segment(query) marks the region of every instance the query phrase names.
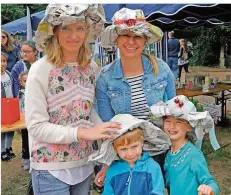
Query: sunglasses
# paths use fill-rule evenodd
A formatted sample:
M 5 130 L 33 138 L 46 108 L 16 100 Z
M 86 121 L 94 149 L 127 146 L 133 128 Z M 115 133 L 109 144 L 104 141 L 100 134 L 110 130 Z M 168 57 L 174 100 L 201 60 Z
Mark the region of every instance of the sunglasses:
M 4 39 L 8 37 L 3 35 L 2 36 L 1 35 L 2 39 Z

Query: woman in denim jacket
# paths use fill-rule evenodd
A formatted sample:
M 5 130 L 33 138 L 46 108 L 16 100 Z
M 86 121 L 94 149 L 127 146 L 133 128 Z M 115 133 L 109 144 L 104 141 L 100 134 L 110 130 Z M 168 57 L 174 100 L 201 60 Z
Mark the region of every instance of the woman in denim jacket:
M 137 118 L 147 120 L 149 116 L 149 107 L 160 101 L 166 101 L 176 96 L 174 77 L 168 65 L 162 60 L 143 53 L 144 48 L 146 44 L 155 43 L 162 39 L 163 33 L 158 27 L 152 25 L 146 21 L 142 10 L 132 10 L 125 8 L 123 8 L 114 14 L 113 20 L 113 24 L 104 30 L 101 35 L 101 47 L 108 47 L 117 46 L 120 51 L 121 58 L 102 68 L 102 70 L 96 86 L 96 96 L 99 115 L 103 121 L 108 121 L 116 115 L 119 114 L 131 114 Z M 152 154 L 153 158 L 163 167 L 164 161 L 164 153 L 167 151 L 158 151 L 154 154 Z M 95 183 L 100 186 L 104 183 L 98 181 L 104 174 L 106 167 L 96 175 Z

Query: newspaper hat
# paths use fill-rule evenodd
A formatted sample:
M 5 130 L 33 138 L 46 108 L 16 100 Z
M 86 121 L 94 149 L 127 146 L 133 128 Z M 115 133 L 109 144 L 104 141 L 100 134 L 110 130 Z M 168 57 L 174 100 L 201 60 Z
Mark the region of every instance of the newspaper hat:
M 150 43 L 149 44 L 158 42 L 162 39 L 163 35 L 163 34 L 162 30 L 158 27 L 151 24 L 146 21 L 144 14 L 142 10 L 132 10 L 127 8 L 123 8 L 121 9 L 115 13 L 112 19 L 113 23 L 104 30 L 101 35 L 101 42 L 100 44 L 102 47 L 109 48 L 113 46 L 116 46 L 116 40 L 119 34 L 120 35 L 124 35 L 129 33 L 127 32 L 132 32 L 137 35 L 140 36 L 145 36 L 147 39 L 147 43 Z
M 111 121 L 120 122 L 121 124 L 121 129 L 119 129 L 119 134 L 115 134 L 115 137 L 112 139 L 108 139 L 103 142 L 101 146 L 100 150 L 95 151 L 94 153 L 89 156 L 89 158 L 88 162 L 95 161 L 99 163 L 101 163 L 109 165 L 115 160 L 119 159 L 115 151 L 114 152 L 113 141 L 114 140 L 128 131 L 133 129 L 139 127 L 142 129 L 144 136 L 144 141 L 143 150 L 149 153 L 151 156 L 165 152 L 170 146 L 170 140 L 167 134 L 162 131 L 162 130 L 155 126 L 151 123 L 147 121 L 136 118 L 129 114 L 119 114 L 117 115 L 111 119 Z
M 74 23 L 78 21 L 85 22 L 89 25 L 89 30 L 87 40 L 92 41 L 95 37 L 100 35 L 101 31 L 104 29 L 105 17 L 104 10 L 102 6 L 103 5 L 95 4 L 49 4 L 46 9 L 44 18 L 41 21 L 38 26 L 34 39 L 36 46 L 39 51 L 43 51 L 44 48 L 47 41 L 54 35 L 53 32 L 54 27 L 60 25 L 66 25 Z
M 193 133 L 195 133 L 196 137 L 196 139 L 200 141 L 195 145 L 201 148 L 202 141 L 204 134 L 209 133 L 210 133 L 210 140 L 212 145 L 215 150 L 219 148 L 221 148 L 220 147 L 216 139 L 214 125 L 214 121 L 208 111 L 201 112 L 197 112 L 196 108 L 192 102 L 188 100 L 188 98 L 183 95 L 179 95 L 175 97 L 164 103 L 165 102 L 160 102 L 151 106 L 151 114 L 152 112 L 154 118 L 159 118 L 165 116 L 172 116 L 183 119 L 189 122 L 189 123 L 193 129 Z

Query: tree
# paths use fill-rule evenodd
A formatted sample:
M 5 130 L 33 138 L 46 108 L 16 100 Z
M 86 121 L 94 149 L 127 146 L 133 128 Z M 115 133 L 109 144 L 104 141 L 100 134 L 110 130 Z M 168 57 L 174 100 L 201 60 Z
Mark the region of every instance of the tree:
M 221 45 L 223 45 L 227 46 L 226 50 L 225 52 L 229 55 L 231 54 L 229 54 L 231 47 L 231 27 L 221 26 L 217 26 L 215 27 L 210 29 L 202 27 L 197 29 L 194 29 L 189 31 L 185 31 L 185 33 L 192 33 L 190 34 L 194 36 L 190 38 L 190 40 L 193 44 L 193 57 L 194 58 L 190 59 L 191 64 L 196 65 L 213 66 L 217 66 L 219 63 Z
M 48 4 L 2 4 L 1 7 L 1 13 L 2 25 L 3 25 L 10 22 L 23 17 L 26 16 L 27 5 L 30 8 L 31 14 L 41 11 L 46 9 L 47 5 Z

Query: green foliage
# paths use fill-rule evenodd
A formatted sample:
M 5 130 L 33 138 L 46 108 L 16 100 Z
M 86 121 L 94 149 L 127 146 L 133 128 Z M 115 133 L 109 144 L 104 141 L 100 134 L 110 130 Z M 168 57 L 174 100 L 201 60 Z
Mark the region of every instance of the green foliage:
M 216 27 L 211 29 L 203 28 L 203 27 L 198 29 L 192 30 L 196 36 L 189 40 L 193 43 L 193 58 L 190 59 L 190 64 L 198 66 L 204 65 L 202 66 L 215 66 L 219 64 L 220 52 L 221 45 L 227 44 L 231 44 L 231 27 L 219 26 Z
M 1 6 L 1 10 L 2 24 L 4 24 L 12 21 L 25 16 L 25 13 L 24 6 L 19 4 L 2 4 Z
M 26 16 L 26 11 L 27 5 L 30 9 L 31 14 L 32 14 L 46 9 L 47 5 L 48 4 L 1 4 L 1 13 L 2 25 L 6 24 L 7 23 L 11 22 L 15 20 L 23 17 Z

